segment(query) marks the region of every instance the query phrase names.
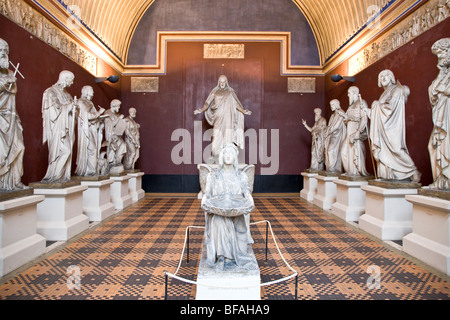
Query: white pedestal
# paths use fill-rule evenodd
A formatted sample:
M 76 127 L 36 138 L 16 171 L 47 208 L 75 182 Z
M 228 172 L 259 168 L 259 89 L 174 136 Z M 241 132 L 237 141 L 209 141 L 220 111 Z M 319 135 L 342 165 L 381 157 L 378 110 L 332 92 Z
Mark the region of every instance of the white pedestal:
M 89 218 L 83 214 L 83 192 L 89 187 L 78 185 L 61 189 L 38 189 L 34 189 L 34 195 L 45 195 L 45 200 L 37 205 L 37 231 L 49 241 L 65 241 L 89 228 Z
M 36 217 L 37 204 L 43 201 L 46 197 L 42 196 L 33 195 L 13 199 L 0 202 L 0 277 L 18 268 L 45 253 L 46 247 L 46 241 L 44 237 L 37 233 L 37 215 Z
M 303 172 L 301 174 L 303 177 L 303 188 L 300 192 L 300 197 L 308 201 L 308 202 L 312 202 L 315 195 L 317 191 L 317 181 L 316 176 L 319 174 L 315 173 Z
M 336 184 L 333 182 L 339 178 L 336 176 L 324 176 L 319 174 L 316 176 L 317 182 L 317 192 L 313 199 L 313 204 L 325 210 L 331 210 L 332 205 L 336 200 Z
M 336 184 L 336 202 L 332 206 L 331 213 L 340 218 L 346 221 L 351 221 L 355 222 L 359 221 L 360 216 L 365 213 L 366 197 L 366 193 L 360 188 L 363 186 L 368 184 L 367 180 L 363 180 L 353 181 L 341 179 L 338 179 L 333 182 Z
M 363 230 L 382 240 L 401 240 L 404 236 L 412 231 L 412 204 L 405 200 L 405 196 L 410 195 L 417 194 L 417 189 L 389 189 L 370 185 L 360 187 L 366 192 L 366 211 L 359 219 L 359 227 Z
M 102 221 L 115 213 L 115 209 L 114 205 L 111 201 L 110 190 L 113 179 L 104 179 L 106 180 L 92 181 L 81 181 L 81 185 L 89 187 L 83 193 L 83 211 L 88 217 L 90 221 Z
M 134 173 L 128 173 L 131 177 L 129 181 L 129 193 L 131 196 L 133 204 L 134 203 L 138 201 L 144 197 L 145 196 L 145 192 L 142 188 L 142 176 L 145 174 L 142 172 L 138 172 Z
M 450 201 L 437 198 L 419 195 L 407 195 L 406 200 L 412 203 L 413 209 L 413 221 L 412 232 L 403 237 L 403 251 L 450 276 Z
M 129 193 L 129 188 L 128 183 L 131 176 L 127 174 L 128 175 L 116 176 L 109 176 L 114 181 L 111 185 L 110 192 L 111 202 L 113 203 L 116 210 L 121 210 L 131 205 L 132 201 L 131 195 Z
M 260 273 L 251 245 L 248 245 L 248 254 L 252 256 L 257 267 L 247 271 L 216 271 L 212 268 L 206 265 L 206 248 L 204 245 L 203 248 L 202 255 L 198 271 L 197 279 L 196 300 L 233 300 L 237 301 L 242 300 L 261 300 Z

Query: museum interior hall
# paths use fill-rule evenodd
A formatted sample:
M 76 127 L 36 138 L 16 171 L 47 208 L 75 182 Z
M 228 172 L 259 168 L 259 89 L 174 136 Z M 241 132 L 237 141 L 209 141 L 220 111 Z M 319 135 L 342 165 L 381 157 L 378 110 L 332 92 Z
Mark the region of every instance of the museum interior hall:
M 1 0 L 0 13 L 0 300 L 135 300 L 192 302 L 196 300 L 252 301 L 304 300 L 450 300 L 450 19 L 450 0 L 39 0 Z M 168 313 L 194 315 L 205 310 L 180 306 Z M 269 313 L 268 304 L 255 311 L 263 315 Z

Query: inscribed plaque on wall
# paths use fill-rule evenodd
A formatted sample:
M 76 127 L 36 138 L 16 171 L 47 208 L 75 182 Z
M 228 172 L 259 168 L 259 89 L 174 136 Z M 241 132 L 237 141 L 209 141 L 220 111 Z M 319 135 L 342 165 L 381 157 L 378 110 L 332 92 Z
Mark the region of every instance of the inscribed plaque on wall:
M 204 44 L 204 59 L 244 59 L 244 54 L 245 48 L 244 44 Z
M 315 78 L 303 77 L 301 78 L 288 78 L 288 93 L 315 93 Z
M 132 77 L 131 80 L 131 92 L 158 92 L 159 90 L 159 78 L 157 77 Z

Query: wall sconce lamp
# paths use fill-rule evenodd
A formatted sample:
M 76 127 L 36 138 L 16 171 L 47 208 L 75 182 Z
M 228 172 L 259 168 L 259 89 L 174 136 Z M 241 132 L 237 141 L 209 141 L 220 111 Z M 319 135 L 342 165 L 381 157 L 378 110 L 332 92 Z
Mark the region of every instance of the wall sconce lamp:
M 108 77 L 97 77 L 95 78 L 95 82 L 98 83 L 106 81 L 108 81 L 112 83 L 116 83 L 119 79 L 119 76 L 115 75 L 112 75 Z
M 334 82 L 339 82 L 341 80 L 345 80 L 350 82 L 354 82 L 355 81 L 355 77 L 343 76 L 339 74 L 333 74 L 335 75 L 331 75 L 331 80 Z

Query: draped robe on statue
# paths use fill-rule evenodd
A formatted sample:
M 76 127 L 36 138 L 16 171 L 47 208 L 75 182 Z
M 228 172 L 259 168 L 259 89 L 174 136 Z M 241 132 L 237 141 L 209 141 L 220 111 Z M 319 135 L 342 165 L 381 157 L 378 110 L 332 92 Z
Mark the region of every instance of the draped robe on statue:
M 324 170 L 325 152 L 325 145 L 324 132 L 326 128 L 327 124 L 325 118 L 321 117 L 318 121 L 316 121 L 311 131 L 312 138 L 311 153 L 311 163 L 310 170 Z
M 75 174 L 79 176 L 92 176 L 98 174 L 98 160 L 103 137 L 103 129 L 104 125 L 102 121 L 97 120 L 91 121 L 99 116 L 93 102 L 85 98 L 80 98 L 78 105 L 79 105 L 80 110 L 78 118 L 78 137 L 77 160 L 76 162 L 77 166 Z
M 213 89 L 204 104 L 209 106 L 205 113 L 205 117 L 208 123 L 213 126 L 212 149 L 212 156 L 217 158 L 224 145 L 228 143 L 233 143 L 241 149 L 244 149 L 244 115 L 237 108 L 243 109 L 236 95 L 234 90 L 227 85 L 226 88 L 222 89 L 218 86 Z
M 19 117 L 16 110 L 16 101 L 15 97 L 17 92 L 17 88 L 16 83 L 13 83 L 10 89 L 8 83 L 4 88 L 0 89 L 0 168 L 0 189 L 10 190 L 23 188 L 23 184 L 21 182 L 21 178 L 23 174 L 23 157 L 25 148 L 23 140 L 22 128 Z M 13 71 L 7 70 L 8 74 L 0 74 L 0 77 L 13 76 Z
M 242 266 L 249 262 L 247 254 L 247 245 L 251 241 L 248 236 L 248 225 L 246 222 L 244 214 L 232 217 L 209 213 L 205 211 L 205 241 L 207 248 L 207 260 L 210 265 L 214 264 L 219 255 L 234 261 L 238 266 Z M 206 185 L 205 195 L 202 200 L 202 205 L 207 204 L 210 199 L 220 196 L 228 196 L 232 199 L 239 199 L 247 197 L 247 202 L 253 204 L 253 199 L 250 194 L 249 184 L 247 175 L 243 172 L 239 170 L 235 170 L 227 175 L 221 167 L 208 174 Z
M 325 140 L 325 166 L 327 171 L 336 172 L 341 172 L 342 170 L 341 148 L 345 136 L 346 128 L 343 121 L 344 117 L 343 111 L 339 110 L 333 113 L 330 118 L 326 132 L 327 134 Z
M 346 123 L 347 127 L 346 136 L 342 148 L 342 161 L 345 175 L 354 176 L 368 176 L 369 174 L 366 169 L 365 163 L 366 159 L 365 140 L 367 140 L 368 134 L 367 125 L 368 119 L 366 114 L 362 109 L 360 100 L 350 105 L 346 112 L 347 118 Z
M 371 122 L 370 135 L 372 146 L 373 156 L 377 163 L 377 176 L 382 179 L 401 180 L 411 178 L 417 171 L 413 161 L 409 154 L 406 144 L 405 121 L 405 106 L 409 92 L 409 88 L 398 83 L 388 86 L 382 94 L 378 102 L 374 102 L 371 109 Z
M 432 109 L 432 118 L 434 126 L 431 135 L 428 148 L 432 165 L 433 182 L 432 187 L 440 189 L 450 189 L 450 138 L 449 134 L 450 126 L 450 97 L 450 72 L 448 72 L 444 75 L 439 77 L 433 81 L 429 88 L 429 96 Z
M 128 117 L 124 120 L 126 124 L 125 135 L 125 142 L 127 151 L 125 155 L 123 160 L 125 169 L 129 170 L 133 170 L 136 162 L 139 157 L 140 153 L 140 136 L 139 129 L 140 125 L 131 117 Z
M 73 99 L 67 91 L 56 84 L 49 88 L 44 92 L 42 105 L 43 123 L 43 144 L 47 142 L 49 151 L 48 160 L 48 168 L 45 176 L 41 182 L 62 182 L 70 180 L 71 176 L 71 171 L 72 151 L 74 140 L 74 123 L 75 119 L 73 113 Z

